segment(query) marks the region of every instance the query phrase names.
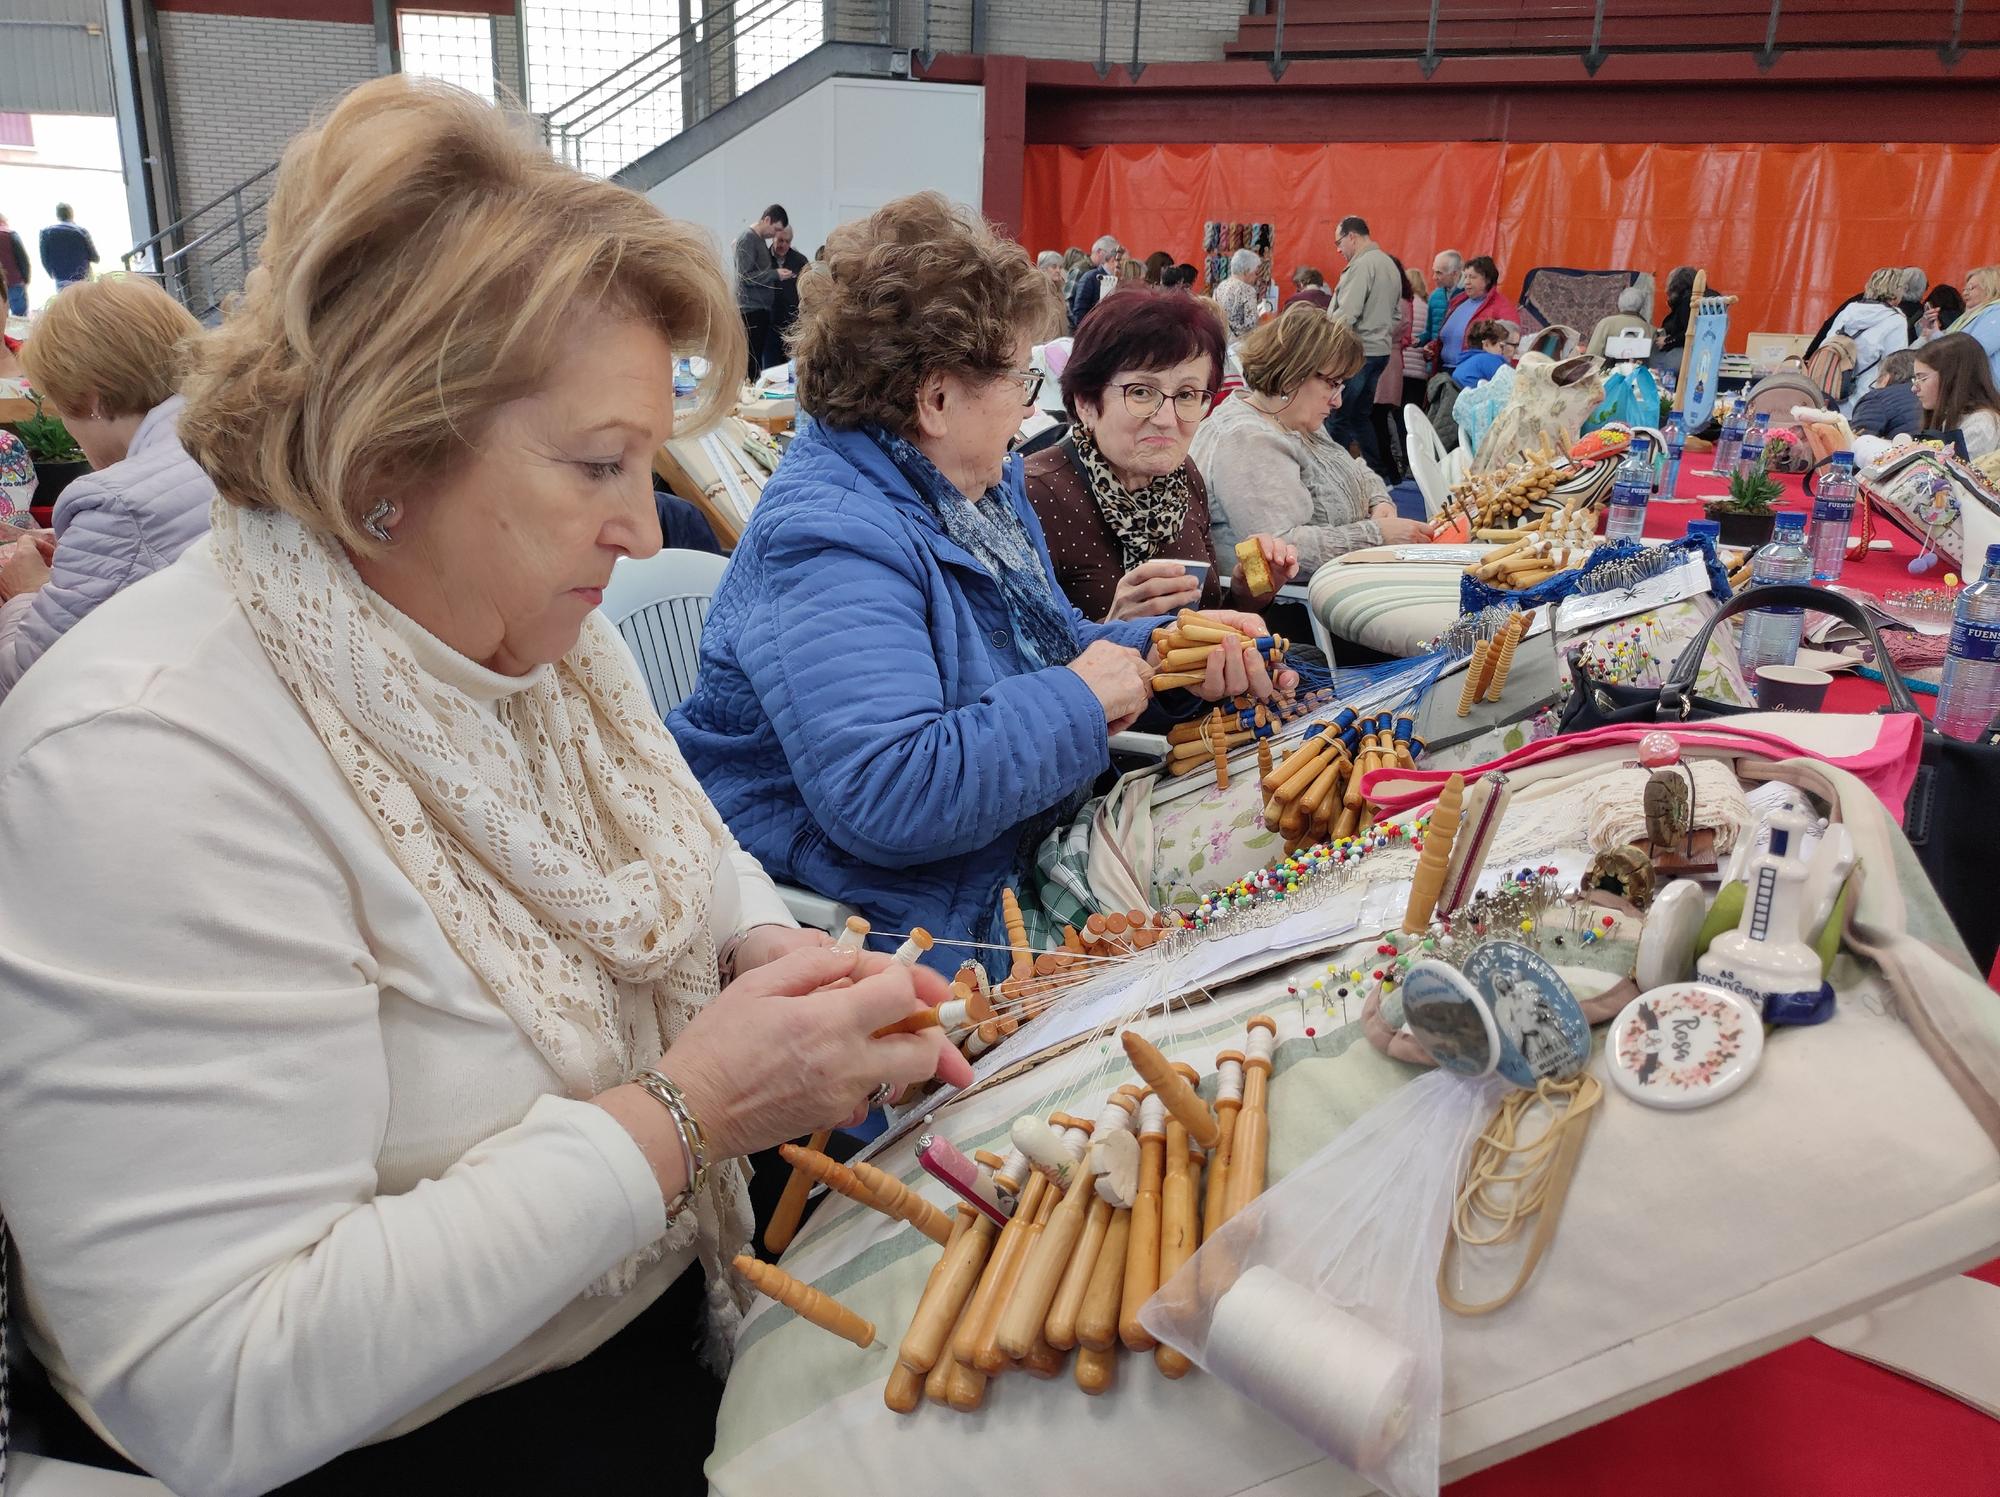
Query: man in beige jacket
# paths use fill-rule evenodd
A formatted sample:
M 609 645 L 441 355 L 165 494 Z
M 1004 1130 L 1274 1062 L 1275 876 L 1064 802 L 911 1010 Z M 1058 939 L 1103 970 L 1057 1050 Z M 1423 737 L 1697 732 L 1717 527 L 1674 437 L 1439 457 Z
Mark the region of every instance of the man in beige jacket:
M 1348 380 L 1339 406 L 1329 418 L 1325 430 L 1337 441 L 1356 450 L 1371 469 L 1393 482 L 1378 448 L 1372 417 L 1376 386 L 1393 351 L 1392 334 L 1399 304 L 1405 294 L 1403 279 L 1392 257 L 1372 241 L 1366 221 L 1350 214 L 1337 227 L 1336 246 L 1348 263 L 1335 289 L 1330 315 L 1352 326 L 1362 342 L 1364 362 L 1360 371 Z

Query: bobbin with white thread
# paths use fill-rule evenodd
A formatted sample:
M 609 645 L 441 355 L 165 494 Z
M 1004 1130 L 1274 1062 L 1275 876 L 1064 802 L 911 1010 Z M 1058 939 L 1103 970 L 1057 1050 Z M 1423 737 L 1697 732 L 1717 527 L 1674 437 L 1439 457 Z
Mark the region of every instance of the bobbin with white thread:
M 1013 1149 L 996 1173 L 996 1187 L 1019 1192 L 1015 1211 L 1001 1230 L 986 1261 L 967 1310 L 952 1335 L 952 1355 L 970 1371 L 982 1371 L 977 1362 L 989 1339 L 997 1337 L 997 1318 L 1002 1285 L 1011 1279 L 1012 1266 L 1049 1183 L 1047 1176 L 1032 1168 L 1023 1152 Z
M 859 916 L 849 916 L 844 927 L 834 944 L 835 950 L 847 953 L 858 953 L 863 950 L 871 928 L 870 922 Z
M 1149 1090 L 1140 1103 L 1138 1126 L 1141 1150 L 1140 1180 L 1131 1215 L 1119 1326 L 1120 1338 L 1131 1351 L 1150 1351 L 1157 1343 L 1139 1322 L 1139 1310 L 1158 1288 L 1161 1232 L 1161 1189 L 1163 1181 L 1166 1138 L 1166 1108 L 1159 1096 Z
M 1115 1092 L 1108 1100 L 1097 1121 L 1083 1167 L 1090 1185 L 1082 1195 L 1081 1228 L 1069 1250 L 1054 1297 L 1049 1303 L 1042 1335 L 1053 1348 L 1066 1352 L 1076 1344 L 1076 1327 L 1085 1295 L 1108 1229 L 1114 1205 L 1096 1190 L 1105 1157 L 1103 1149 L 1114 1138 L 1131 1141 L 1135 1103 L 1129 1095 Z
M 1002 1333 L 1024 1275 L 1062 1194 L 1046 1174 L 1036 1171 L 1044 1186 L 1032 1217 L 1018 1234 L 1016 1247 L 997 1283 L 989 1319 L 971 1360 L 976 1369 L 991 1375 L 1003 1370 L 1009 1360 L 1023 1358 L 1039 1339 L 1040 1321 L 1039 1316 L 1016 1351 L 1002 1346 Z M 1087 1141 L 1087 1124 L 1060 1111 L 1050 1115 L 1050 1126 L 1060 1130 L 1065 1148 L 1074 1147 L 1073 1161 L 1079 1158 Z
M 1162 1197 L 1158 1282 L 1168 1282 L 1193 1253 L 1198 1242 L 1199 1226 L 1194 1183 L 1198 1151 L 1193 1147 L 1189 1130 L 1178 1113 L 1170 1113 L 1167 1120 Z M 1175 1379 L 1185 1375 L 1191 1366 L 1190 1360 L 1173 1347 L 1162 1345 L 1155 1349 L 1156 1364 L 1162 1375 Z M 1175 1062 L 1176 1074 L 1191 1087 L 1195 1074 L 1191 1066 Z
M 906 966 L 914 966 L 933 948 L 934 940 L 930 933 L 922 927 L 915 927 L 894 953 L 894 960 Z
M 1205 1196 L 1202 1216 L 1204 1241 L 1215 1233 L 1224 1221 L 1226 1186 L 1233 1152 L 1236 1121 L 1242 1104 L 1245 1058 L 1241 1051 L 1227 1050 L 1216 1056 L 1217 1092 L 1215 1110 L 1221 1134 L 1220 1141 L 1211 1153 L 1205 1183 Z
M 1259 1015 L 1247 1021 L 1244 1098 L 1236 1120 L 1225 1192 L 1225 1223 L 1263 1192 L 1269 1143 L 1268 1086 L 1276 1049 L 1276 1023 L 1269 1016 Z
M 1042 1233 L 1035 1239 L 1002 1319 L 998 1345 L 1003 1355 L 1025 1360 L 1045 1338 L 1044 1331 L 1048 1315 L 1084 1226 L 1094 1180 L 1087 1163 L 1088 1141 L 1093 1128 L 1080 1120 L 1064 1119 L 1074 1124 L 1064 1131 L 1063 1143 L 1078 1152 L 1066 1193 L 1050 1215 Z

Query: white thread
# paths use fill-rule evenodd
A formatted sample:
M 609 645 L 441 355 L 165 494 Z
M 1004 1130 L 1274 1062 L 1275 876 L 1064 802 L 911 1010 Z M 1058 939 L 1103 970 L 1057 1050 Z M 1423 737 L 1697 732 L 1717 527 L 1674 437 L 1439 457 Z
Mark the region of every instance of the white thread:
M 1163 1100 L 1155 1093 L 1150 1093 L 1141 1101 L 1138 1123 L 1139 1136 L 1164 1135 L 1166 1123 L 1166 1110 Z
M 1094 1135 L 1100 1141 L 1112 1132 L 1123 1130 L 1129 1132 L 1134 1124 L 1130 1113 L 1125 1107 L 1114 1102 L 1108 1102 L 1096 1123 Z
M 868 923 L 858 917 L 851 917 L 835 942 L 835 950 L 846 953 L 858 953 L 863 950 L 869 929 Z
M 1240 1059 L 1218 1061 L 1217 1075 L 1218 1079 L 1217 1102 L 1228 1101 L 1241 1101 L 1244 1087 L 1244 1064 Z
M 1248 1031 L 1246 1042 L 1246 1063 L 1258 1061 L 1273 1062 L 1277 1040 L 1274 1031 L 1260 1025 Z
M 953 999 L 937 1006 L 937 1012 L 940 1026 L 948 1032 L 965 1027 L 969 1018 L 969 1004 L 964 1000 Z
M 928 933 L 920 929 L 915 932 L 900 945 L 894 955 L 894 960 L 906 966 L 915 966 L 934 943 Z
M 1257 1404 L 1274 1413 L 1348 1467 L 1364 1474 L 1376 1473 L 1406 1432 L 1416 1363 L 1413 1354 L 1366 1323 L 1263 1265 L 1249 1268 L 1215 1304 L 1202 1358 L 1205 1368 Z
M 1650 772 L 1637 768 L 1615 770 L 1585 784 L 1581 798 L 1587 816 L 1588 842 L 1593 851 L 1601 852 L 1646 838 L 1647 829 L 1643 801 Z M 1713 829 L 1715 851 L 1730 852 L 1744 830 L 1755 824 L 1737 777 L 1723 761 L 1708 759 L 1687 759 L 1694 776 L 1694 829 Z
M 963 1049 L 968 1058 L 976 1058 L 991 1048 L 992 1043 L 984 1039 L 978 1026 L 969 1031 L 965 1037 Z
M 1002 1182 L 1002 1188 L 1017 1191 L 1027 1182 L 1031 1166 L 1027 1155 L 1018 1147 L 1011 1147 L 1000 1167 L 995 1173 L 996 1182 Z M 1010 1187 L 1003 1182 L 1012 1182 Z
M 1076 1162 L 1081 1162 L 1089 1146 L 1091 1135 L 1091 1129 L 1079 1127 L 1070 1127 L 1062 1131 L 1062 1143 Z

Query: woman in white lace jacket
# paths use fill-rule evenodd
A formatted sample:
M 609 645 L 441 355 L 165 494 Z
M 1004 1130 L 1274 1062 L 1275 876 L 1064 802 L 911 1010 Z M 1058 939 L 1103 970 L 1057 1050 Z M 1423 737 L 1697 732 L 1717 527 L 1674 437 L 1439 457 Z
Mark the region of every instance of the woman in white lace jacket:
M 740 324 L 705 240 L 630 192 L 568 172 L 491 108 L 446 86 L 387 77 L 357 89 L 288 151 L 248 294 L 198 350 L 181 433 L 220 490 L 212 539 L 83 620 L 0 709 L 0 858 L 16 887 L 0 911 L 0 1203 L 15 1236 L 27 1337 L 71 1407 L 134 1462 L 184 1492 L 324 1491 L 698 1490 L 717 1388 L 692 1351 L 703 1321 L 719 1355 L 747 1296 L 729 1265 L 752 1229 L 741 1156 L 846 1117 L 885 1088 L 967 1070 L 936 1032 L 872 1040 L 872 1031 L 944 995 L 942 982 L 797 931 L 755 861 L 738 851 L 659 721 L 620 641 L 595 609 L 615 561 L 659 549 L 649 458 L 672 430 L 675 353 L 741 367 Z M 733 382 L 716 379 L 701 417 L 733 405 Z
M 1340 402 L 1346 381 L 1363 363 L 1361 342 L 1351 329 L 1310 304 L 1296 304 L 1236 345 L 1247 388 L 1215 408 L 1197 431 L 1189 451 L 1208 489 L 1216 554 L 1227 557 L 1244 537 L 1266 533 L 1296 548 L 1301 583 L 1320 565 L 1346 552 L 1380 544 L 1413 542 L 1428 538 L 1423 526 L 1399 517 L 1379 477 L 1324 432 L 1323 423 Z

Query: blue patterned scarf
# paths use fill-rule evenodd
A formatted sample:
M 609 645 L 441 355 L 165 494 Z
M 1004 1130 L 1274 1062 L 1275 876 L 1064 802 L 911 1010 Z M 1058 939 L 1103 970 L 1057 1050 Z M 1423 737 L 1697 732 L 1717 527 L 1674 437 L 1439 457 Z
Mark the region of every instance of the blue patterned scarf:
M 903 474 L 939 520 L 949 537 L 977 560 L 999 583 L 1021 654 L 1033 669 L 1070 664 L 1079 651 L 1071 617 L 1058 600 L 1051 577 L 1002 487 L 995 486 L 975 501 L 968 500 L 912 442 L 885 429 L 870 426 L 866 431 Z

